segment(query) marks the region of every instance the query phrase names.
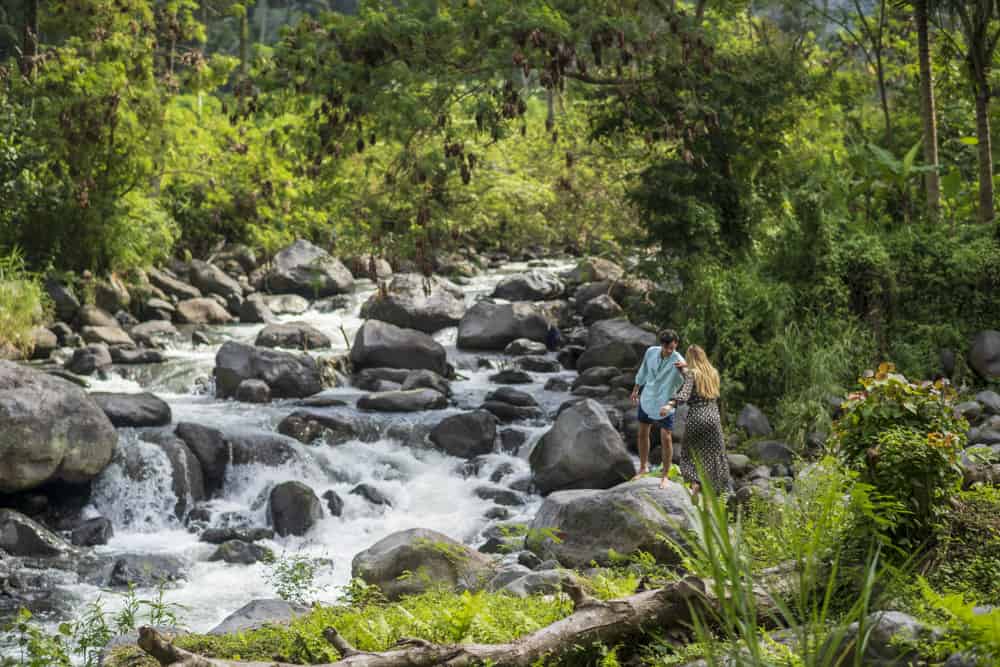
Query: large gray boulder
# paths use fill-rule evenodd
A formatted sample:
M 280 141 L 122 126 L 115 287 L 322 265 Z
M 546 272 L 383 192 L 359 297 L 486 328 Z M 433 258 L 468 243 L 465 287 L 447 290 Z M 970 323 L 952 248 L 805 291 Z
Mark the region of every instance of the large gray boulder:
M 300 315 L 309 310 L 310 305 L 307 299 L 297 294 L 267 294 L 261 296 L 268 309 L 275 315 Z
M 62 379 L 8 362 L 0 361 L 0 493 L 14 493 L 31 489 L 51 480 L 81 483 L 89 481 L 101 472 L 110 461 L 118 440 L 117 433 L 106 415 L 82 389 Z
M 150 268 L 147 273 L 151 284 L 163 291 L 166 294 L 180 300 L 184 300 L 198 298 L 202 296 L 201 290 L 179 279 L 175 276 L 168 272 L 154 268 Z
M 241 382 L 247 379 L 259 379 L 270 387 L 272 398 L 303 398 L 320 392 L 323 388 L 320 369 L 315 359 L 309 356 L 251 346 L 229 340 L 218 350 L 214 372 L 217 396 L 223 398 L 234 397 Z
M 542 494 L 568 489 L 608 488 L 631 478 L 635 473 L 635 467 L 621 436 L 609 419 L 603 407 L 594 400 L 584 399 L 563 409 L 552 428 L 542 438 L 531 453 L 530 463 L 535 483 Z
M 742 409 L 737 419 L 736 426 L 742 429 L 751 437 L 766 437 L 772 434 L 773 430 L 767 417 L 758 407 L 752 404 L 746 404 Z
M 390 323 L 377 320 L 367 320 L 358 331 L 351 350 L 351 362 L 356 370 L 375 367 L 431 370 L 441 375 L 447 375 L 447 355 L 443 346 L 427 334 L 413 329 L 404 329 Z
M 103 309 L 93 305 L 88 304 L 82 306 L 77 313 L 76 322 L 77 326 L 82 327 L 92 326 L 97 327 L 116 327 L 120 326 L 119 322 L 108 312 Z
M 481 300 L 466 312 L 459 325 L 457 341 L 458 348 L 480 350 L 504 350 L 509 344 L 518 339 L 526 339 L 544 342 L 550 325 L 538 307 L 531 303 L 524 302 L 501 304 Z
M 228 324 L 235 319 L 224 307 L 212 298 L 203 297 L 182 301 L 177 304 L 175 316 L 179 322 L 190 324 Z
M 905 665 L 928 664 L 921 656 L 919 644 L 929 645 L 941 636 L 939 632 L 906 613 L 895 611 L 877 611 L 868 615 L 865 622 L 866 642 L 860 664 L 870 667 L 896 667 Z M 841 655 L 854 656 L 854 646 L 857 640 L 859 625 L 856 621 L 850 625 L 842 635 L 833 635 L 827 640 L 824 653 L 831 655 Z
M 271 490 L 268 507 L 268 518 L 276 533 L 281 536 L 295 535 L 299 536 L 304 535 L 319 521 L 323 519 L 323 510 L 319 499 L 310 487 L 298 481 L 288 481 L 277 485 Z
M 392 601 L 406 595 L 418 594 L 432 587 L 442 585 L 461 590 L 471 590 L 480 587 L 488 575 L 491 561 L 485 556 L 473 550 L 441 533 L 426 529 L 417 528 L 393 533 L 355 556 L 352 562 L 352 576 L 361 578 L 368 584 L 377 586 Z M 408 571 L 412 575 L 403 577 Z
M 338 260 L 330 256 L 327 252 L 305 240 L 298 240 L 278 253 L 274 258 L 273 267 L 268 277 L 268 286 L 271 291 L 293 293 L 309 298 L 319 298 L 347 292 L 353 287 L 354 279 L 349 270 Z
M 84 326 L 81 331 L 81 336 L 86 343 L 92 343 L 103 344 L 111 346 L 118 346 L 135 347 L 135 343 L 131 337 L 119 326 Z
M 658 344 L 656 335 L 632 324 L 623 319 L 613 319 L 596 322 L 589 330 L 587 347 L 576 363 L 577 370 L 582 371 L 595 366 L 609 366 L 619 368 L 632 368 L 638 365 L 647 349 Z
M 273 321 L 275 315 L 268 306 L 262 294 L 253 294 L 243 301 L 238 311 L 239 317 L 241 323 L 267 323 Z
M 130 330 L 130 334 L 137 343 L 145 347 L 162 348 L 183 341 L 184 337 L 171 322 L 164 320 L 150 320 L 135 326 Z
M 238 282 L 216 266 L 200 260 L 193 260 L 188 275 L 194 286 L 198 287 L 204 294 L 215 294 L 224 298 L 231 309 L 235 310 L 242 301 L 243 289 Z
M 65 322 L 72 322 L 76 316 L 80 307 L 80 303 L 72 289 L 72 288 L 54 279 L 45 280 L 45 288 L 54 306 L 54 309 L 57 320 Z
M 72 547 L 62 539 L 34 520 L 14 510 L 0 508 L 0 549 L 12 556 L 29 557 L 54 557 L 73 551 Z
M 437 277 L 425 277 L 411 272 L 394 276 L 385 294 L 376 293 L 362 306 L 361 313 L 362 318 L 385 321 L 402 328 L 418 330 L 430 334 L 444 328 L 457 325 L 465 312 L 464 294 L 458 286 L 445 279 Z
M 580 261 L 575 268 L 566 273 L 563 277 L 569 285 L 579 285 L 584 283 L 599 282 L 613 283 L 622 279 L 625 274 L 624 269 L 615 263 L 605 259 L 591 256 Z
M 273 323 L 266 326 L 260 331 L 255 341 L 255 345 L 262 347 L 275 348 L 283 348 L 307 350 L 329 348 L 332 344 L 330 338 L 314 327 L 304 322 L 292 322 L 290 323 Z
M 100 407 L 108 417 L 113 425 L 117 427 L 146 427 L 163 426 L 170 423 L 172 415 L 169 405 L 163 400 L 151 393 L 128 393 L 94 392 L 89 395 Z
M 112 364 L 112 358 L 107 345 L 96 343 L 74 350 L 72 357 L 64 365 L 65 369 L 77 375 L 91 375 L 97 372 L 106 371 Z
M 448 403 L 446 396 L 435 390 L 426 388 L 408 390 L 397 390 L 373 393 L 360 397 L 357 403 L 359 409 L 380 412 L 411 412 L 443 409 L 447 407 Z
M 492 294 L 493 298 L 504 299 L 510 301 L 538 301 L 557 298 L 563 294 L 564 287 L 561 281 L 550 273 L 536 270 L 532 270 L 525 273 L 516 274 L 503 279 L 497 285 Z
M 221 623 L 209 631 L 209 635 L 227 635 L 250 631 L 268 625 L 287 623 L 297 617 L 308 613 L 311 609 L 308 605 L 277 599 L 255 599 L 245 605 L 225 618 Z
M 486 410 L 477 410 L 471 412 L 454 415 L 446 418 L 437 424 L 430 433 L 429 438 L 436 447 L 449 455 L 461 458 L 470 459 L 493 452 L 497 433 L 497 418 Z
M 981 377 L 987 380 L 993 380 L 1000 379 L 1000 331 L 988 330 L 977 333 L 972 342 L 969 353 L 969 364 Z
M 693 512 L 689 494 L 681 484 L 670 484 L 664 489 L 659 489 L 659 480 L 651 477 L 624 483 L 606 490 L 575 490 L 561 491 L 548 495 L 529 527 L 528 547 L 544 559 L 554 558 L 567 567 L 586 567 L 593 561 L 603 565 L 612 563 L 611 551 L 626 555 L 641 551 L 650 552 L 660 563 L 673 564 L 680 559 L 663 537 L 679 541 L 681 537 L 677 528 L 689 526 L 689 512 Z

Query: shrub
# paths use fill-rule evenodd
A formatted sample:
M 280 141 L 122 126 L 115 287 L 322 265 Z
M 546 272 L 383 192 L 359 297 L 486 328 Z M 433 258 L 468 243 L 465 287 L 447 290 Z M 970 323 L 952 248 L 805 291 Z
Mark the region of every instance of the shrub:
M 0 255 L 0 357 L 5 349 L 27 356 L 33 351 L 33 329 L 44 322 L 46 315 L 47 298 L 38 277 L 25 271 L 21 254 L 15 249 L 5 256 Z
M 936 589 L 951 593 L 966 594 L 982 604 L 1000 605 L 1000 489 L 990 486 L 978 486 L 959 494 L 946 509 L 938 535 L 938 543 L 934 554 L 932 566 L 928 568 L 928 580 Z
M 835 424 L 831 445 L 849 467 L 860 472 L 863 480 L 888 497 L 896 499 L 905 509 L 891 518 L 898 524 L 892 535 L 903 546 L 914 546 L 931 535 L 933 525 L 942 513 L 945 499 L 958 490 L 962 477 L 958 457 L 965 445 L 968 423 L 954 412 L 955 391 L 943 381 L 913 383 L 894 371 L 892 364 L 882 364 L 876 373 L 861 379 L 862 390 L 851 395 L 844 406 L 844 414 Z

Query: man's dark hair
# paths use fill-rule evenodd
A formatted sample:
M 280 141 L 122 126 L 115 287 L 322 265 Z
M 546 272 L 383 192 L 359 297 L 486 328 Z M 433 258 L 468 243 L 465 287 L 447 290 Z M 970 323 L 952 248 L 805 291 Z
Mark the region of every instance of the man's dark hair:
M 659 339 L 661 345 L 666 345 L 676 341 L 679 345 L 679 336 L 674 330 L 670 329 L 664 329 L 658 333 Z

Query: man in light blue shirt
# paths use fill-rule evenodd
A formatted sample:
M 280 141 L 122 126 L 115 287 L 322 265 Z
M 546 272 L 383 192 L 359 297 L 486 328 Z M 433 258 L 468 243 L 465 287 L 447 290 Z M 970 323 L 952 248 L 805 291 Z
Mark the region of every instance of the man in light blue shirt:
M 678 333 L 668 329 L 659 333 L 660 345 L 648 348 L 637 373 L 634 388 L 631 395 L 632 402 L 638 404 L 638 419 L 639 423 L 638 446 L 640 465 L 637 477 L 646 474 L 649 469 L 650 431 L 653 424 L 659 425 L 663 467 L 663 479 L 667 479 L 672 459 L 672 434 L 674 413 L 660 419 L 660 410 L 673 396 L 683 383 L 683 374 L 686 363 L 683 357 L 676 351 L 679 341 Z

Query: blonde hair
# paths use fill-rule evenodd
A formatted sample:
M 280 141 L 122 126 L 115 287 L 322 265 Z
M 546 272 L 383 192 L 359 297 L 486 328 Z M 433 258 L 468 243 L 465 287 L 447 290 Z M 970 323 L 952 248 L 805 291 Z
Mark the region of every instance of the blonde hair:
M 688 371 L 693 374 L 695 391 L 702 397 L 708 399 L 718 399 L 720 395 L 720 378 L 718 372 L 712 365 L 703 349 L 697 345 L 690 345 L 685 355 L 688 366 Z

